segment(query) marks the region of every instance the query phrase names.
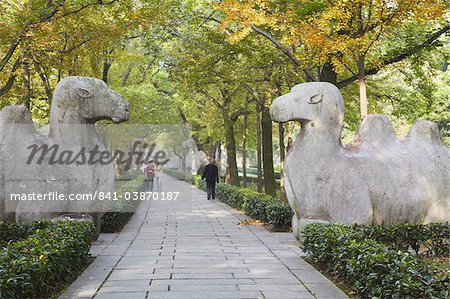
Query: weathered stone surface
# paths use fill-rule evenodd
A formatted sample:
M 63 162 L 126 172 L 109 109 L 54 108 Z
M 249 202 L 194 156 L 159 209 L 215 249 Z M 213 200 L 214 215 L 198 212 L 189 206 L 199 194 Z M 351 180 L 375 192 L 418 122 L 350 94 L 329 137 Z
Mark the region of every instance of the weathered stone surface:
M 24 106 L 15 105 L 13 106 L 7 106 L 0 111 L 0 220 L 13 220 L 15 216 L 14 210 L 17 206 L 18 202 L 11 202 L 11 209 L 6 210 L 5 194 L 4 190 L 5 184 L 5 176 L 10 173 L 15 165 L 6 162 L 12 159 L 12 155 L 18 156 L 20 155 L 24 156 L 27 146 L 33 143 L 42 143 L 43 141 L 39 139 L 32 122 L 31 117 L 28 111 Z M 24 180 L 30 179 L 30 173 L 33 173 L 31 166 L 24 165 L 23 173 L 21 175 Z M 20 135 L 22 139 L 21 146 L 16 146 L 15 140 Z M 9 124 L 17 124 L 16 126 L 12 126 Z
M 106 149 L 102 139 L 98 135 L 94 124 L 100 120 L 111 120 L 115 122 L 128 121 L 128 104 L 122 96 L 109 89 L 107 85 L 101 80 L 87 77 L 66 77 L 58 83 L 53 98 L 50 121 L 50 131 L 48 137 L 40 136 L 35 129 L 28 111 L 23 106 L 9 106 L 4 108 L 0 114 L 0 144 L 3 164 L 8 156 L 14 154 L 16 163 L 5 163 L 1 169 L 1 178 L 4 182 L 6 172 L 11 180 L 15 179 L 25 181 L 24 186 L 22 191 L 39 191 L 44 194 L 51 191 L 65 194 L 76 193 L 112 192 L 114 188 L 114 171 L 112 163 L 106 164 L 95 163 L 90 165 L 86 163 L 80 165 L 75 163 L 68 165 L 48 165 L 48 159 L 40 165 L 26 163 L 30 150 L 26 148 L 32 144 L 58 145 L 60 153 L 67 150 L 77 153 L 84 148 L 87 152 L 97 147 L 98 152 Z M 91 207 L 100 201 L 82 202 L 56 202 L 51 204 L 40 202 L 20 202 L 17 206 L 15 213 L 16 220 L 33 220 L 58 216 L 60 212 L 87 213 L 93 216 L 98 225 L 101 213 L 92 213 L 101 209 Z M 11 213 L 5 214 L 2 206 L 0 219 L 12 218 Z M 0 190 L 3 206 L 5 201 L 5 190 Z M 15 128 L 21 132 L 11 132 Z M 36 182 L 36 178 L 40 179 L 41 183 Z
M 284 169 L 286 190 L 290 204 L 295 212 L 293 221 L 294 233 L 298 234 L 300 229 L 308 223 L 320 221 L 329 222 L 371 224 L 387 224 L 409 222 L 429 222 L 450 220 L 450 149 L 443 143 L 436 125 L 432 122 L 420 120 L 416 122 L 405 140 L 398 140 L 388 117 L 383 115 L 368 115 L 361 124 L 359 131 L 353 141 L 346 145 L 341 145 L 341 133 L 344 115 L 343 99 L 338 89 L 332 84 L 320 82 L 300 84 L 292 88 L 291 92 L 276 99 L 270 107 L 272 119 L 277 122 L 298 121 L 302 124 L 302 130 L 286 158 Z

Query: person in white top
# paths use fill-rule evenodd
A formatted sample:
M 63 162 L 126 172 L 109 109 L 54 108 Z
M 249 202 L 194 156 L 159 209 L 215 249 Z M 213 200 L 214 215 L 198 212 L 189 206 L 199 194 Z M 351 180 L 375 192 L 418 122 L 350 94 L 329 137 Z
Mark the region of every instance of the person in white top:
M 154 171 L 154 178 L 156 182 L 156 191 L 161 191 L 162 185 L 162 171 L 163 165 L 156 165 Z

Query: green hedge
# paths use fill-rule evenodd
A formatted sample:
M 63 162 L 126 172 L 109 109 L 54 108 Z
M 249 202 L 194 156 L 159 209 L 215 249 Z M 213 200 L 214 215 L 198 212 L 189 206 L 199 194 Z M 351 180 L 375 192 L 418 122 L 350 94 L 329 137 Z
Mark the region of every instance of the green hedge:
M 192 176 L 189 181 L 192 184 L 201 190 L 206 191 L 206 182 L 203 180 L 202 180 L 200 176 Z
M 244 194 L 243 190 L 234 186 L 226 184 L 220 183 L 219 183 L 216 188 L 216 195 L 218 199 L 226 203 L 232 207 L 240 210 L 244 202 Z
M 248 215 L 253 218 L 264 221 L 278 228 L 287 229 L 291 227 L 291 222 L 293 213 L 288 203 L 282 202 L 279 200 L 270 196 L 247 189 L 234 186 L 222 183 L 219 183 L 216 188 L 216 195 L 218 199 L 237 209 L 241 210 Z M 192 176 L 191 183 L 202 190 L 206 190 L 206 183 L 202 180 L 200 176 Z
M 267 204 L 266 208 L 267 218 L 267 222 L 281 228 L 291 228 L 292 224 L 291 225 L 293 214 L 292 209 L 288 203 L 281 202 L 277 200 L 273 200 Z
M 11 222 L 4 222 L 0 221 L 0 247 L 5 247 L 8 242 L 12 242 L 24 239 L 35 232 L 38 229 L 43 229 L 49 226 L 52 223 L 47 221 L 25 222 L 21 223 Z
M 15 242 L 11 241 L 2 250 L 0 257 L 0 298 L 37 298 L 48 297 L 71 277 L 78 274 L 88 262 L 89 256 L 89 250 L 95 229 L 94 225 L 89 222 L 63 221 L 52 223 L 47 221 L 33 224 L 37 229 L 26 238 Z
M 241 191 L 245 198 L 245 200 L 242 205 L 242 208 L 245 213 L 251 217 L 264 221 L 268 222 L 268 217 L 267 208 L 273 203 L 282 203 L 276 199 L 265 194 L 249 190 L 241 189 Z
M 420 250 L 428 249 L 424 252 L 430 256 L 449 255 L 450 253 L 450 227 L 449 223 L 434 223 L 426 225 L 420 224 L 406 224 L 392 225 L 387 227 L 379 226 L 353 226 L 353 228 L 363 234 L 364 236 L 385 244 L 397 250 L 413 250 L 417 255 Z
M 387 237 L 383 242 L 379 241 L 386 236 L 390 236 L 394 231 L 402 231 L 402 233 L 396 232 L 397 236 L 411 233 L 417 227 L 405 225 L 388 227 L 383 234 L 381 227 L 347 227 L 340 225 L 311 224 L 304 229 L 304 250 L 310 254 L 314 261 L 322 265 L 331 273 L 341 277 L 353 285 L 359 296 L 363 298 L 449 298 L 450 276 L 443 271 L 437 269 L 415 256 L 412 252 L 407 250 L 403 251 L 391 246 L 391 237 Z M 438 236 L 442 231 L 442 225 L 427 225 L 430 230 L 437 226 Z M 407 243 L 414 244 L 412 235 Z M 420 235 L 422 231 L 418 230 L 414 233 Z
M 163 172 L 168 175 L 173 177 L 179 180 L 187 181 L 191 181 L 192 177 L 192 175 L 186 172 L 184 172 L 178 169 L 164 168 L 163 167 Z
M 102 216 L 101 221 L 101 233 L 107 233 L 118 232 L 123 228 L 132 216 L 140 202 L 136 200 L 125 200 L 124 195 L 125 192 L 142 192 L 146 190 L 146 183 L 143 176 L 138 176 L 140 177 L 128 181 L 120 182 L 120 186 L 116 188 L 117 195 L 122 196 L 122 198 L 112 203 L 113 204 L 112 211 L 106 213 Z

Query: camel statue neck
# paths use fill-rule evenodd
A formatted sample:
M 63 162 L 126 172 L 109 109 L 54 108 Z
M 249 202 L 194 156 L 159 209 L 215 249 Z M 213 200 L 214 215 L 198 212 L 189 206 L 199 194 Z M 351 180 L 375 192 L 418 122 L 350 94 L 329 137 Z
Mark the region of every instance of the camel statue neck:
M 54 103 L 51 111 L 50 132 L 49 137 L 55 142 L 67 147 L 90 145 L 97 143 L 97 136 L 94 123 L 90 122 L 80 115 L 79 109 L 74 109 L 68 105 Z
M 342 117 L 340 116 L 333 121 L 328 119 L 329 123 L 324 123 L 319 120 L 307 122 L 302 123 L 302 127 L 301 132 L 299 138 L 299 146 L 306 149 L 310 148 L 311 152 L 315 152 L 318 148 L 324 155 L 325 153 L 334 154 L 342 148 L 341 138 L 342 122 Z

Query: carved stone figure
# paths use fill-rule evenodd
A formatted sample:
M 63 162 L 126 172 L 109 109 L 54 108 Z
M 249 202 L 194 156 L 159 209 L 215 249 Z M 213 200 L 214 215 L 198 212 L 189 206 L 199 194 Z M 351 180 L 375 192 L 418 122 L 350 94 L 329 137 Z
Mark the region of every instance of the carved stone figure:
M 182 146 L 188 150 L 188 154 L 186 158 L 186 162 L 187 168 L 188 169 L 190 170 L 192 174 L 197 175 L 199 170 L 203 167 L 208 164 L 207 156 L 204 151 L 200 150 L 198 150 L 198 146 L 193 138 L 190 138 L 184 141 L 183 140 Z
M 96 132 L 95 123 L 100 120 L 111 120 L 115 122 L 128 121 L 128 104 L 121 95 L 111 90 L 102 80 L 86 77 L 67 77 L 60 81 L 55 90 L 51 109 L 50 124 L 50 131 L 48 137 L 39 136 L 35 129 L 28 112 L 24 107 L 18 106 L 5 107 L 0 114 L 0 126 L 1 154 L 15 155 L 15 160 L 20 167 L 15 167 L 8 162 L 2 168 L 1 179 L 5 180 L 5 171 L 11 180 L 20 179 L 28 184 L 22 191 L 38 189 L 43 193 L 54 191 L 66 194 L 87 194 L 96 192 L 114 192 L 114 169 L 112 163 L 105 164 L 93 163 L 70 163 L 66 165 L 54 164 L 49 166 L 48 156 L 41 165 L 27 165 L 26 160 L 29 156 L 28 145 L 33 144 L 58 145 L 58 152 L 70 151 L 77 154 L 84 148 L 86 152 L 95 148 L 99 152 L 106 150 L 104 143 Z M 22 201 L 18 204 L 15 213 L 16 220 L 34 220 L 44 218 L 51 218 L 65 212 L 88 213 L 93 217 L 98 229 L 102 213 L 91 211 L 99 211 L 103 209 L 91 206 L 99 204 L 99 200 L 93 201 L 56 202 L 51 205 L 47 203 Z M 19 134 L 11 134 L 10 130 L 3 130 L 4 124 L 8 124 L 8 128 L 16 128 L 23 131 Z M 4 215 L 0 214 L 0 219 L 11 218 L 11 213 Z M 38 185 L 36 178 L 44 179 L 44 184 Z M 4 206 L 5 190 L 1 190 L 2 200 Z M 21 148 L 28 152 L 16 153 Z M 15 142 L 12 147 L 12 138 Z
M 28 146 L 34 143 L 42 144 L 43 140 L 37 133 L 32 122 L 29 112 L 24 106 L 12 105 L 14 106 L 7 106 L 0 111 L 0 220 L 13 220 L 15 217 L 15 209 L 19 202 L 9 202 L 10 206 L 6 210 L 5 201 L 5 178 L 7 173 L 10 174 L 13 170 L 15 165 L 7 161 L 15 159 L 12 155 L 16 157 L 22 156 L 23 157 L 27 155 L 26 151 Z M 24 171 L 21 171 L 21 178 L 24 180 L 29 180 L 37 173 L 30 170 L 24 162 Z M 20 137 L 20 146 L 18 146 L 16 141 L 19 135 Z
M 310 222 L 336 222 L 346 224 L 384 224 L 446 221 L 450 220 L 450 149 L 442 142 L 436 123 L 420 120 L 414 124 L 405 140 L 398 140 L 388 117 L 383 115 L 369 115 L 364 119 L 356 136 L 350 144 L 344 145 L 340 142 L 344 115 L 343 99 L 338 88 L 331 83 L 301 83 L 292 88 L 291 92 L 276 99 L 270 107 L 271 118 L 276 122 L 299 121 L 302 127 L 298 137 L 287 155 L 284 166 L 285 186 L 289 202 L 295 213 L 293 220 L 293 229 L 298 238 L 302 228 Z

